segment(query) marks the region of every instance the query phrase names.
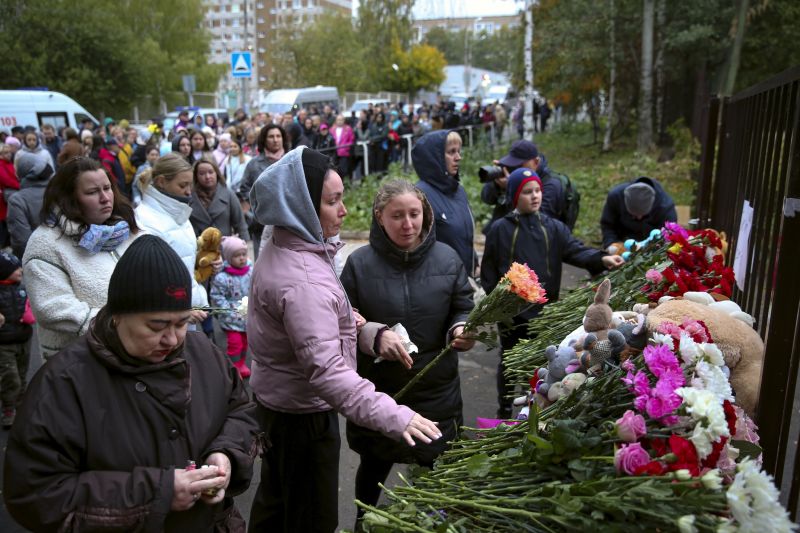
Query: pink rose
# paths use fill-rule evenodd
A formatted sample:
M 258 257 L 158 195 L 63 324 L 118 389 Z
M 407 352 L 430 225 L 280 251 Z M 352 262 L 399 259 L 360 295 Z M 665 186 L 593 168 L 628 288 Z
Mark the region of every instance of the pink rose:
M 636 414 L 631 410 L 627 410 L 621 418 L 616 421 L 616 428 L 618 436 L 623 440 L 630 443 L 635 442 L 646 434 L 646 426 L 645 419 L 640 415 Z
M 658 270 L 650 269 L 646 272 L 645 276 L 648 281 L 656 285 L 660 284 L 663 279 L 663 275 Z
M 633 475 L 636 470 L 650 462 L 650 457 L 647 451 L 642 448 L 639 442 L 629 444 L 623 444 L 616 452 L 614 461 L 617 472 L 621 474 Z

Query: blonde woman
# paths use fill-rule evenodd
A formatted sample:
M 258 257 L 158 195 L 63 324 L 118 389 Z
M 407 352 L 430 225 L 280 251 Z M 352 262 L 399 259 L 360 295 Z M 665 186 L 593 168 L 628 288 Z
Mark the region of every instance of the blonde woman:
M 194 272 L 196 257 L 196 238 L 190 219 L 192 208 L 189 203 L 192 195 L 193 176 L 192 167 L 180 154 L 170 153 L 158 159 L 153 167 L 140 176 L 139 185 L 142 192 L 142 202 L 135 210 L 137 225 L 146 232 L 160 237 L 167 242 L 178 255 L 186 266 L 192 279 L 192 318 L 194 322 L 202 322 L 208 314 L 197 308 L 208 307 L 208 298 L 205 288 L 194 280 Z M 223 265 L 221 260 L 215 266 L 217 270 Z

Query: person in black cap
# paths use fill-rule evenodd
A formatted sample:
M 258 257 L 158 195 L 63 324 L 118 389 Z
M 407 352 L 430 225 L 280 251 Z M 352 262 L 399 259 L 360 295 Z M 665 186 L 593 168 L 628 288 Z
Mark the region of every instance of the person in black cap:
M 610 253 L 622 253 L 621 245 L 628 239 L 642 240 L 648 237 L 652 229 L 660 229 L 666 221 L 676 222 L 677 216 L 674 201 L 657 180 L 647 177 L 641 177 L 616 186 L 609 191 L 602 213 L 600 221 L 602 233 L 602 245 Z
M 243 529 L 243 522 L 231 497 L 248 489 L 257 448 L 257 428 L 252 417 L 253 406 L 235 369 L 226 358 L 204 335 L 187 331 L 191 306 L 191 279 L 185 265 L 167 243 L 155 236 L 145 235 L 137 239 L 119 260 L 109 283 L 107 305 L 98 313 L 87 334 L 52 358 L 32 380 L 8 440 L 3 492 L 8 511 L 24 527 L 37 531 L 67 528 L 75 530 L 208 531 Z
M 508 154 L 493 163 L 502 167 L 504 171 L 504 176 L 484 184 L 481 194 L 481 198 L 484 203 L 495 206 L 490 223 L 484 229 L 484 233 L 488 233 L 488 228 L 494 221 L 503 217 L 512 210 L 511 201 L 506 195 L 508 175 L 518 168 L 526 168 L 534 171 L 540 178 L 543 184 L 541 212 L 563 222 L 568 223 L 566 215 L 566 203 L 564 187 L 560 179 L 553 174 L 544 155 L 540 153 L 537 147 L 533 142 L 526 140 L 518 140 L 513 143 Z

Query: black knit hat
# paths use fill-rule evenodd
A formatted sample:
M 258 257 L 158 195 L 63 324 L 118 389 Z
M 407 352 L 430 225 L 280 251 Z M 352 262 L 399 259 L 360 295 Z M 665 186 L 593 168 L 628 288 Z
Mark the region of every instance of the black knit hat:
M 143 235 L 135 240 L 125 252 L 114 269 L 109 283 L 107 308 L 110 313 L 131 313 L 165 311 L 184 311 L 191 309 L 191 295 L 192 287 L 190 274 L 186 266 L 174 250 L 161 238 L 150 235 Z
M 21 264 L 18 258 L 12 254 L 4 252 L 0 252 L 0 280 L 7 280 L 17 269 L 21 267 Z
M 329 157 L 315 150 L 306 148 L 302 154 L 302 164 L 308 190 L 317 215 L 319 215 L 320 211 L 322 192 L 325 176 L 328 171 L 333 168 L 331 161 Z

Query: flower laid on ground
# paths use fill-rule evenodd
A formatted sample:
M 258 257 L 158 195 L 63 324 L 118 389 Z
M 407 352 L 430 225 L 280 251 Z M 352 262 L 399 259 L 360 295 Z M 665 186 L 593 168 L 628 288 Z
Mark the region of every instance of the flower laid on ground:
M 646 434 L 646 423 L 644 419 L 641 415 L 636 414 L 631 410 L 627 410 L 622 417 L 615 422 L 617 433 L 620 439 L 629 443 L 637 441 Z
M 791 522 L 787 512 L 780 504 L 778 491 L 775 487 L 771 476 L 760 470 L 759 466 L 747 458 L 737 466 L 737 474 L 725 494 L 732 513 L 735 525 L 742 531 L 767 531 L 774 532 L 793 531 L 797 529 L 797 525 Z
M 238 314 L 244 317 L 248 316 L 247 315 L 248 309 L 249 298 L 248 296 L 244 296 L 236 310 Z
M 545 290 L 541 286 L 536 273 L 525 264 L 520 264 L 515 262 L 493 290 L 478 303 L 469 314 L 463 329 L 462 335 L 492 345 L 496 342 L 494 332 L 478 331 L 484 326 L 498 322 L 506 323 L 529 306 L 543 304 L 547 302 Z M 437 356 L 414 376 L 393 398 L 397 401 L 402 397 L 452 348 L 449 343 Z

